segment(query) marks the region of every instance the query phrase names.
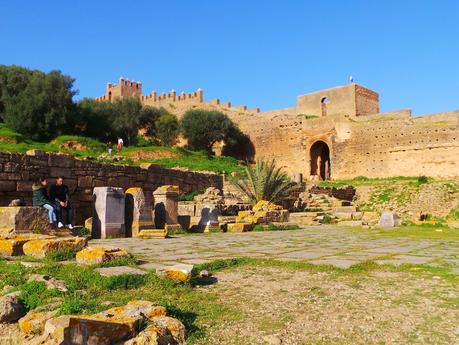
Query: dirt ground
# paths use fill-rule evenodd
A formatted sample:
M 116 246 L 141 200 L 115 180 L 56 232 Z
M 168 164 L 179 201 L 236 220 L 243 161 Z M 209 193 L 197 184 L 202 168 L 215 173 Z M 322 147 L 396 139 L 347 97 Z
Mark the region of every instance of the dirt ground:
M 297 271 L 277 268 L 246 267 L 218 273 L 218 284 L 207 288 L 209 293 L 216 293 L 221 303 L 232 307 L 240 313 L 240 319 L 222 323 L 211 329 L 209 339 L 199 344 L 416 344 L 459 344 L 459 287 L 439 277 L 428 277 L 418 273 L 404 272 L 388 272 L 380 271 L 363 274 L 351 274 Z

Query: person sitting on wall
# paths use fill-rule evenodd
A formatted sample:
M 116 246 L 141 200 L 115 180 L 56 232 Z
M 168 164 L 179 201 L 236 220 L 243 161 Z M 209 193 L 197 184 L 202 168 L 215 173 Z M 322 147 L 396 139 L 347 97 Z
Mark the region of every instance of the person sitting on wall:
M 64 183 L 63 177 L 59 176 L 56 180 L 56 183 L 51 186 L 50 190 L 50 194 L 51 198 L 55 203 L 58 224 L 58 228 L 64 227 L 62 220 L 62 209 L 66 209 L 67 226 L 69 229 L 73 229 L 72 220 L 72 209 L 70 201 L 69 192 L 68 187 Z
M 49 222 L 50 224 L 55 225 L 56 221 L 56 213 L 54 207 L 51 205 L 53 204 L 48 195 L 47 189 L 46 187 L 48 182 L 45 177 L 41 177 L 32 185 L 33 197 L 33 206 L 42 207 L 48 210 Z

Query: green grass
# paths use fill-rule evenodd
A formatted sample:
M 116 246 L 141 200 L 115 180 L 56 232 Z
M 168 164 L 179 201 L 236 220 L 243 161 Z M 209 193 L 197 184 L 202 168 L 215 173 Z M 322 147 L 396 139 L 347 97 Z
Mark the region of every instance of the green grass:
M 429 183 L 435 180 L 424 176 L 402 176 L 383 178 L 369 178 L 365 176 L 359 176 L 352 179 L 334 180 L 320 181 L 319 185 L 323 187 L 337 187 L 337 188 L 351 185 L 354 186 L 371 186 L 384 185 L 389 183 L 398 182 L 407 182 L 413 184 L 411 185 L 419 186 L 420 184 Z
M 455 241 L 459 240 L 459 229 L 449 228 L 441 223 L 439 224 L 432 224 L 410 225 L 387 229 L 376 228 L 371 230 L 363 229 L 360 227 L 343 229 L 343 231 L 360 232 L 367 232 L 376 238 L 385 237 L 403 237 L 419 239 L 429 239 L 450 240 Z
M 16 263 L 8 263 L 4 260 L 0 260 L 0 286 L 8 284 L 21 291 L 22 300 L 28 309 L 45 306 L 49 303 L 57 300 L 61 303 L 54 306 L 59 315 L 70 314 L 95 313 L 113 307 L 125 305 L 127 302 L 138 299 L 151 301 L 155 304 L 167 308 L 167 314 L 184 322 L 189 337 L 186 344 L 196 344 L 205 339 L 207 328 L 227 322 L 243 320 L 243 314 L 231 306 L 225 305 L 212 291 L 193 288 L 199 281 L 192 280 L 190 284 L 182 284 L 160 278 L 152 271 L 143 276 L 124 275 L 116 277 L 103 277 L 93 270 L 95 266 L 80 266 L 73 264 L 62 264 L 44 261 L 45 267 L 25 268 Z M 458 275 L 452 275 L 447 268 L 430 267 L 421 265 L 403 265 L 399 267 L 384 265 L 379 265 L 372 261 L 368 261 L 343 269 L 328 265 L 316 265 L 303 261 L 280 261 L 272 259 L 259 259 L 242 257 L 215 261 L 195 266 L 195 272 L 205 269 L 213 273 L 220 271 L 242 267 L 273 267 L 292 271 L 329 272 L 335 277 L 344 275 L 357 280 L 362 279 L 372 271 L 381 270 L 400 272 L 406 271 L 427 278 L 439 276 L 453 283 L 459 283 Z M 32 273 L 46 274 L 64 281 L 69 291 L 46 290 L 43 282 L 26 282 L 27 275 Z
M 51 153 L 62 153 L 72 155 L 78 158 L 90 158 L 104 163 L 138 165 L 145 163 L 154 163 L 167 168 L 181 167 L 196 171 L 208 171 L 229 174 L 236 172 L 243 174 L 244 170 L 239 163 L 239 161 L 231 157 L 224 157 L 210 156 L 205 153 L 191 151 L 181 148 L 175 148 L 151 145 L 145 147 L 148 143 L 142 142 L 140 147 L 133 146 L 124 148 L 121 153 L 114 150 L 113 155 L 122 157 L 121 161 L 115 161 L 106 155 L 106 145 L 94 139 L 80 136 L 63 135 L 56 138 L 48 143 L 37 142 L 23 138 L 19 133 L 13 131 L 0 122 L 0 151 L 12 153 L 24 153 L 31 149 L 35 149 L 45 151 Z M 157 153 L 158 158 L 148 159 L 148 152 Z M 84 149 L 71 144 L 69 148 L 69 143 L 83 145 Z M 138 158 L 144 156 L 147 158 Z

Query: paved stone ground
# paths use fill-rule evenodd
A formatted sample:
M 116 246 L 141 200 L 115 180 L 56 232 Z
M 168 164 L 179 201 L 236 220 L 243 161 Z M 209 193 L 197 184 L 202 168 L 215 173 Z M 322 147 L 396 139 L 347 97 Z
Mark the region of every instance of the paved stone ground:
M 304 228 L 300 230 L 239 233 L 221 233 L 182 235 L 175 235 L 171 238 L 165 239 L 143 239 L 133 238 L 98 240 L 91 241 L 91 243 L 123 247 L 146 262 L 141 266 L 151 269 L 177 263 L 199 264 L 221 259 L 240 257 L 267 258 L 290 261 L 305 261 L 315 264 L 328 264 L 343 268 L 347 268 L 355 264 L 369 260 L 373 260 L 381 264 L 423 264 L 450 268 L 451 272 L 459 274 L 459 241 L 428 239 L 417 239 L 402 237 L 390 237 L 376 236 L 369 231 L 347 231 L 341 228 L 320 226 Z

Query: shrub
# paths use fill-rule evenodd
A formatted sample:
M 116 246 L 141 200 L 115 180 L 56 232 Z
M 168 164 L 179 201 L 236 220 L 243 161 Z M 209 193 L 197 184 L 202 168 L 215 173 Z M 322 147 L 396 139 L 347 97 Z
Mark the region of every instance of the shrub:
M 417 180 L 418 184 L 424 184 L 429 182 L 429 178 L 426 176 L 419 176 Z
M 256 204 L 259 200 L 266 200 L 274 203 L 281 204 L 285 200 L 291 198 L 291 193 L 298 189 L 298 186 L 294 183 L 288 180 L 288 177 L 282 172 L 281 168 L 277 168 L 276 165 L 275 160 L 268 162 L 259 159 L 254 166 L 248 165 L 246 167 L 246 179 L 232 181 L 241 193 L 245 194 L 252 204 Z
M 253 229 L 252 231 L 259 232 L 265 231 L 265 228 L 260 224 L 256 224 Z
M 331 224 L 333 222 L 333 218 L 330 215 L 326 214 L 325 214 L 323 218 L 320 222 L 320 223 L 325 224 Z

